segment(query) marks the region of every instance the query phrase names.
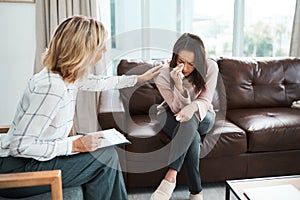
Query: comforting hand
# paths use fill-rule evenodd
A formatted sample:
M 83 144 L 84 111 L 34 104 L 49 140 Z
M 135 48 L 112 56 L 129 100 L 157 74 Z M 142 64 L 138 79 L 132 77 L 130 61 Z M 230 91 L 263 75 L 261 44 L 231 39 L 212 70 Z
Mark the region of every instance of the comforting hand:
M 147 71 L 143 74 L 138 76 L 137 82 L 140 83 L 150 80 L 158 75 L 160 72 L 159 70 L 161 69 L 162 65 L 160 65 L 155 67 L 154 67 Z
M 73 141 L 72 152 L 91 152 L 96 150 L 100 145 L 103 138 L 103 134 L 101 133 L 95 133 L 93 134 L 89 134 L 79 138 Z
M 181 111 L 176 114 L 175 113 L 176 119 L 176 120 L 180 122 L 184 122 L 189 120 L 193 117 L 194 113 L 198 110 L 198 107 L 196 103 L 194 102 L 192 102 L 192 103 L 188 105 L 181 109 Z

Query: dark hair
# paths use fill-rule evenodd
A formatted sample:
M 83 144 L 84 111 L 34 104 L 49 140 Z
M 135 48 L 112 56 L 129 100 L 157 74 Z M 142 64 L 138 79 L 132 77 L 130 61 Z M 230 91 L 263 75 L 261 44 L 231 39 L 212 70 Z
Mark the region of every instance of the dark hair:
M 187 77 L 189 81 L 193 84 L 195 92 L 197 93 L 202 89 L 205 87 L 206 78 L 207 70 L 206 54 L 205 49 L 203 42 L 200 38 L 199 36 L 193 34 L 187 33 L 183 33 L 185 34 L 181 35 L 174 45 L 172 58 L 170 64 L 171 70 L 177 66 L 177 64 L 178 54 L 183 50 L 189 51 L 194 53 L 195 61 L 194 59 L 194 64 L 195 70 Z M 174 85 L 174 82 L 172 81 L 172 85 Z

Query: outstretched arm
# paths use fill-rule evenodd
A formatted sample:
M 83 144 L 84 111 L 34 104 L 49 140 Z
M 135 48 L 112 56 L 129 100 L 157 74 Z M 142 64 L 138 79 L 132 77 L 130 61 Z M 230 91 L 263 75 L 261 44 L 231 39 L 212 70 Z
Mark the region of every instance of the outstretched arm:
M 87 79 L 80 80 L 76 82 L 76 85 L 79 90 L 92 91 L 103 91 L 113 89 L 120 89 L 133 86 L 137 83 L 141 83 L 150 80 L 159 74 L 161 66 L 157 66 L 145 72 L 144 74 L 140 75 L 133 75 L 111 76 L 101 76 L 89 75 Z

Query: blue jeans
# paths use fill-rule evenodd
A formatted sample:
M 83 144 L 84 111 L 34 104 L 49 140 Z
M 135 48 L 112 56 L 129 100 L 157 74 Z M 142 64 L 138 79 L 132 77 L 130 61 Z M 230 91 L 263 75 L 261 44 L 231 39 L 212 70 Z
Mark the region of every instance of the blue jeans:
M 163 127 L 163 131 L 171 138 L 172 138 L 171 145 L 169 161 L 169 168 L 180 171 L 182 166 L 184 166 L 187 177 L 187 181 L 189 190 L 192 194 L 196 194 L 202 191 L 201 181 L 199 169 L 200 155 L 201 135 L 205 135 L 212 129 L 215 119 L 215 113 L 209 110 L 204 118 L 200 123 L 195 114 L 189 121 L 181 123 L 175 120 L 174 113 L 168 110 L 162 113 L 158 116 L 160 123 Z

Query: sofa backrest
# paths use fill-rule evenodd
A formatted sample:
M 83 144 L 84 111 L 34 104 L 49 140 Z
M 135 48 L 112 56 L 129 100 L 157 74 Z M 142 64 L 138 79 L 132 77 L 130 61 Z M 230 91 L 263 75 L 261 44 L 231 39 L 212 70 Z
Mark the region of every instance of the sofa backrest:
M 130 115 L 148 114 L 150 110 L 155 109 L 157 105 L 161 103 L 163 100 L 154 82 L 152 81 L 148 81 L 141 84 L 137 84 L 133 87 L 121 89 L 120 94 L 126 112 L 130 113 Z M 154 66 L 148 63 L 142 62 L 130 62 L 127 60 L 121 60 L 117 67 L 117 75 L 138 75 L 142 74 Z
M 219 71 L 225 87 L 227 103 L 227 109 L 249 108 L 272 107 L 287 107 L 291 106 L 292 102 L 300 99 L 300 58 L 290 58 L 267 60 L 257 60 L 253 58 L 222 58 L 218 60 Z
M 141 114 L 149 114 L 149 112 L 156 112 L 156 106 L 161 103 L 163 99 L 158 90 L 154 82 L 153 81 L 149 81 L 143 84 L 138 84 L 133 87 L 121 89 L 120 94 L 126 112 L 128 112 L 132 115 Z M 132 62 L 125 60 L 121 60 L 117 67 L 117 75 L 130 75 L 141 74 L 150 69 L 154 65 L 144 62 Z M 219 77 L 218 84 L 213 100 L 213 105 L 216 112 L 222 111 L 222 112 L 226 111 L 226 105 L 225 92 L 224 85 L 220 76 Z

